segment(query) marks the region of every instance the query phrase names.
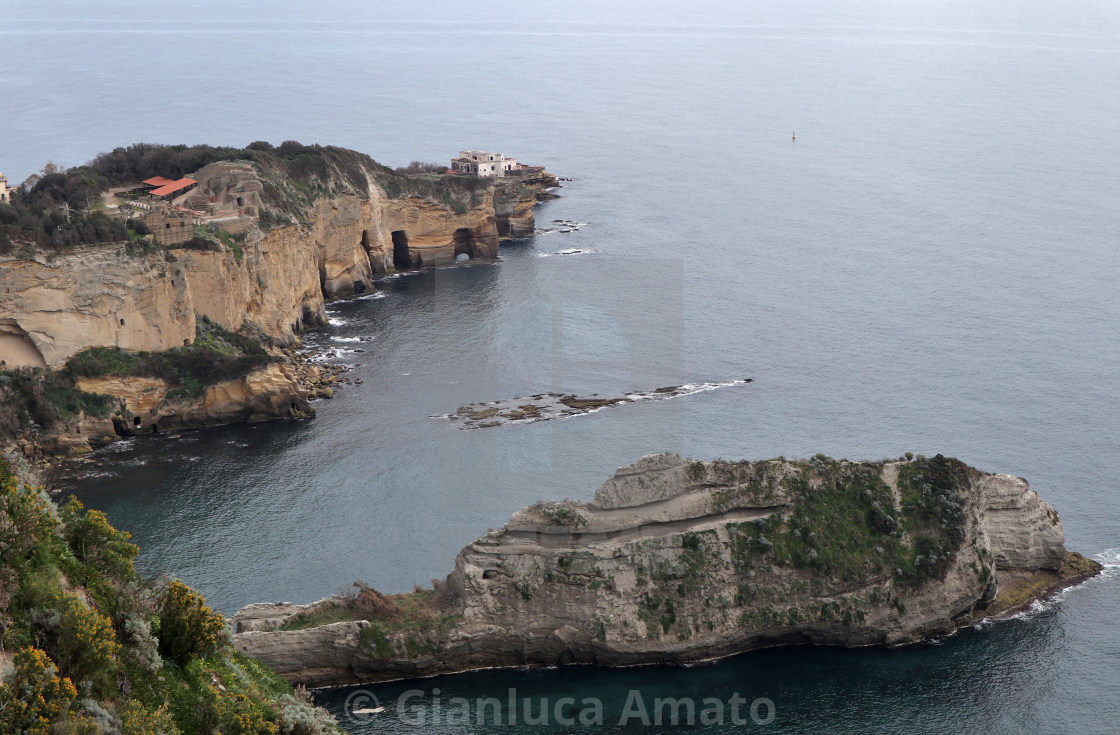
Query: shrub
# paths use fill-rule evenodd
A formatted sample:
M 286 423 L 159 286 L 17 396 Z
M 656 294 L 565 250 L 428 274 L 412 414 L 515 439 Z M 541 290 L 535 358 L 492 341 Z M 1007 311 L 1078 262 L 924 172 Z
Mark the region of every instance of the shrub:
M 121 723 L 121 735 L 180 735 L 180 731 L 165 704 L 156 709 L 150 709 L 134 699 L 118 706 L 118 712 Z
M 204 598 L 177 580 L 171 580 L 165 592 L 159 628 L 160 653 L 165 658 L 183 667 L 192 658 L 209 655 L 228 644 L 228 638 L 224 618 L 218 613 L 206 606 Z
M 196 321 L 196 339 L 192 345 L 160 352 L 129 353 L 116 348 L 95 347 L 79 352 L 68 361 L 67 372 L 76 377 L 132 376 L 158 378 L 176 387 L 168 395 L 168 400 L 199 398 L 207 387 L 217 382 L 239 378 L 275 360 L 266 351 L 262 343 L 262 334 L 247 321 L 238 332 L 230 332 L 217 324 L 201 318 Z
M 156 674 L 162 667 L 162 659 L 159 653 L 159 641 L 152 632 L 151 624 L 143 618 L 133 614 L 125 614 L 121 626 L 129 644 L 129 650 L 136 662 L 149 674 Z
M 47 632 L 54 634 L 57 659 L 60 670 L 79 683 L 90 682 L 93 687 L 101 691 L 107 691 L 116 684 L 117 657 L 119 648 L 111 622 L 108 618 L 90 607 L 76 595 L 69 593 L 60 593 L 52 606 L 59 614 L 57 628 Z
M 219 724 L 218 731 L 224 735 L 278 735 L 278 730 L 273 713 L 245 693 L 227 693 L 217 697 L 214 704 Z
M 13 473 L 9 461 L 0 455 L 0 570 L 18 571 L 23 565 L 24 560 L 35 545 L 48 538 L 59 523 L 53 504 L 41 489 L 32 487 L 20 482 Z
M 0 730 L 12 733 L 24 733 L 28 735 L 47 735 L 52 731 L 51 724 L 68 717 L 77 694 L 76 689 L 69 678 L 60 678 L 53 663 L 43 650 L 32 647 L 25 647 L 14 656 L 14 672 L 8 683 L 0 689 Z
M 282 695 L 276 703 L 276 722 L 280 735 L 328 735 L 339 732 L 337 721 L 329 713 L 313 704 L 306 689 L 298 688 L 295 695 Z
M 98 416 L 107 416 L 111 411 L 115 400 L 108 396 L 85 393 L 76 387 L 72 377 L 65 373 L 37 368 L 19 368 L 0 372 L 0 436 L 14 437 L 23 433 L 52 430 L 67 419 L 80 413 Z
M 138 552 L 138 547 L 128 541 L 130 534 L 116 529 L 110 525 L 104 513 L 95 509 L 82 514 L 83 506 L 73 495 L 61 511 L 66 528 L 66 538 L 76 558 L 93 565 L 101 572 L 115 580 L 121 581 L 132 579 L 135 575 L 133 564 Z

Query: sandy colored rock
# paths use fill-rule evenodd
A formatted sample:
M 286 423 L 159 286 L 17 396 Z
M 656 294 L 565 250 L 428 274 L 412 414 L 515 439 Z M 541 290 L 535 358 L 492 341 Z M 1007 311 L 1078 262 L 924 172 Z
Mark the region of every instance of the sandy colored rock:
M 613 666 L 699 661 L 766 646 L 796 644 L 895 646 L 947 633 L 980 617 L 1002 611 L 993 601 L 1036 597 L 1066 580 L 1100 570 L 1093 562 L 1071 572 L 1058 515 L 1019 478 L 988 474 L 939 457 L 923 464 L 771 461 L 757 463 L 689 462 L 673 455 L 653 455 L 620 470 L 598 490 L 593 503 L 543 503 L 517 512 L 503 529 L 486 534 L 459 552 L 454 570 L 436 592 L 444 627 L 394 629 L 392 621 L 373 621 L 385 639 L 378 647 L 353 643 L 354 627 L 278 632 L 260 630 L 235 636 L 235 647 L 260 658 L 290 680 L 316 686 L 428 676 L 480 668 L 579 663 Z M 855 574 L 842 577 L 779 557 L 766 536 L 792 527 L 790 517 L 838 477 L 854 478 L 851 491 L 874 512 L 875 497 L 894 498 L 895 510 L 882 515 L 883 535 L 911 545 L 921 530 L 905 531 L 887 516 L 899 518 L 903 491 L 921 495 L 946 472 L 956 484 L 943 497 L 961 509 L 959 538 L 937 572 L 914 578 L 876 561 L 874 549 L 863 549 L 871 558 L 853 557 Z M 299 611 L 293 606 L 268 610 L 270 625 L 281 624 Z M 915 467 L 931 468 L 915 487 L 902 488 L 900 471 L 912 478 Z M 255 616 L 249 608 L 233 617 L 234 625 L 250 624 Z M 816 520 L 820 534 L 833 527 L 828 514 Z M 1026 593 L 998 596 L 1003 586 Z M 881 495 L 858 495 L 873 485 Z
M 266 233 L 255 227 L 248 228 L 240 257 L 224 245 L 213 251 L 176 247 L 167 254 L 135 255 L 118 246 L 92 247 L 29 260 L 0 256 L 0 360 L 14 366 L 62 366 L 74 354 L 91 346 L 116 347 L 131 351 L 160 351 L 189 344 L 195 338 L 195 314 L 203 315 L 234 332 L 248 319 L 278 344 L 293 345 L 302 329 L 325 324 L 325 301 L 332 297 L 374 290 L 374 277 L 394 268 L 394 231 L 406 247 L 410 267 L 450 264 L 462 252 L 473 258 L 495 258 L 500 237 L 508 237 L 512 227 L 498 222 L 517 221 L 513 235 L 532 233 L 532 208 L 544 186 L 556 183 L 547 173 L 537 184 L 494 181 L 475 207 L 458 213 L 449 204 L 416 197 L 391 198 L 377 185 L 373 171 L 365 170 L 365 186 L 318 198 L 303 210 L 296 223 L 275 225 Z M 191 176 L 200 182 L 197 190 L 214 214 L 255 212 L 269 203 L 262 200 L 263 182 L 248 163 L 222 162 L 205 167 Z
M 33 260 L 0 257 L 0 336 L 0 359 L 11 365 L 47 365 L 59 368 L 73 354 L 91 346 L 116 346 L 133 351 L 170 349 L 190 342 L 195 337 L 194 302 L 184 279 L 175 277 L 173 266 L 160 255 L 136 257 L 127 255 L 121 246 L 72 250 L 49 260 L 40 255 Z

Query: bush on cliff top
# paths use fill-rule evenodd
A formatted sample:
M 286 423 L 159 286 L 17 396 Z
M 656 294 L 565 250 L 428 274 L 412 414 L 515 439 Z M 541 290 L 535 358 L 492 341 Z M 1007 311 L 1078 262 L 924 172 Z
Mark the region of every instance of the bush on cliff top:
M 169 400 L 191 400 L 199 398 L 208 386 L 221 381 L 239 378 L 275 360 L 263 347 L 266 338 L 260 330 L 247 321 L 238 332 L 231 332 L 203 317 L 196 321 L 196 339 L 191 346 L 160 352 L 131 353 L 117 348 L 99 347 L 89 348 L 73 356 L 62 370 L 34 368 L 6 369 L 0 362 L 0 439 L 15 439 L 25 434 L 52 433 L 80 415 L 104 417 L 119 409 L 119 401 L 109 396 L 84 392 L 75 385 L 78 378 L 117 376 L 153 377 L 163 379 L 175 388 L 167 394 Z
M 13 653 L 13 669 L 0 685 L 0 731 L 46 735 L 59 732 L 180 733 L 269 733 L 277 735 L 339 733 L 335 721 L 262 664 L 230 650 L 222 616 L 206 607 L 201 597 L 177 581 L 166 585 L 139 578 L 132 565 L 136 550 L 126 534 L 113 528 L 99 511 L 86 512 L 75 500 L 59 510 L 42 490 L 18 479 L 8 460 L 0 456 L 0 651 Z M 153 649 L 158 648 L 167 656 L 164 662 Z
M 116 406 L 112 397 L 83 392 L 77 388 L 71 375 L 65 372 L 32 368 L 6 369 L 0 363 L 0 440 L 13 439 L 30 432 L 52 432 L 71 419 L 82 413 L 89 416 L 108 416 Z

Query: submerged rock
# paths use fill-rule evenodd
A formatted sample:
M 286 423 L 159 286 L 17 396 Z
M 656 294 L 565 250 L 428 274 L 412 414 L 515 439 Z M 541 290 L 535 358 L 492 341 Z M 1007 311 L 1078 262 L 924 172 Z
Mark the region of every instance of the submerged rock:
M 996 615 L 1101 569 L 1096 563 L 1066 552 L 1059 515 L 1018 477 L 985 473 L 945 457 L 856 463 L 819 456 L 807 461 L 698 462 L 671 455 L 651 455 L 619 470 L 599 489 L 593 502 L 540 503 L 517 512 L 505 527 L 481 537 L 460 552 L 453 572 L 434 589 L 383 598 L 390 602 L 367 616 L 350 598 L 337 597 L 308 607 L 269 608 L 265 617 L 253 605 L 234 616 L 236 648 L 259 658 L 293 681 L 320 686 L 427 676 L 481 668 L 582 663 L 612 666 L 701 661 L 772 645 L 894 646 L 946 634 L 981 617 Z

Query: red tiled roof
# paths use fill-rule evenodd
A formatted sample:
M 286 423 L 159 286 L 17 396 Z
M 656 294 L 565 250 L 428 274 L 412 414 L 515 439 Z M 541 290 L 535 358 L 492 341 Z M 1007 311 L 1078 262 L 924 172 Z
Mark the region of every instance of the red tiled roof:
M 168 195 L 192 185 L 197 184 L 197 181 L 187 178 L 183 178 L 176 181 L 170 181 L 166 184 L 159 187 L 149 193 L 160 197 Z
M 155 187 L 161 187 L 173 183 L 174 180 L 167 179 L 161 176 L 157 176 L 146 180 L 142 183 Z

